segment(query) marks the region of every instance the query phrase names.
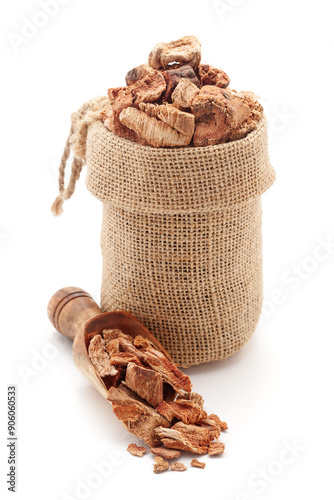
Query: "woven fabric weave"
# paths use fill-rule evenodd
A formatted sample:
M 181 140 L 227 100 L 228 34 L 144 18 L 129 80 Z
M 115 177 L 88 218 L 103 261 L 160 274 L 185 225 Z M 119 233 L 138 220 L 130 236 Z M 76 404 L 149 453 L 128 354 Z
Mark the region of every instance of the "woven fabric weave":
M 252 335 L 258 321 L 262 305 L 261 194 L 269 188 L 276 177 L 268 156 L 266 122 L 263 118 L 257 128 L 244 139 L 216 146 L 158 149 L 140 145 L 119 137 L 108 131 L 100 121 L 93 122 L 88 129 L 87 142 L 87 187 L 104 205 L 101 243 L 103 258 L 103 275 L 101 295 L 102 311 L 124 310 L 132 313 L 148 327 L 169 352 L 178 365 L 185 367 L 228 357 L 240 349 Z

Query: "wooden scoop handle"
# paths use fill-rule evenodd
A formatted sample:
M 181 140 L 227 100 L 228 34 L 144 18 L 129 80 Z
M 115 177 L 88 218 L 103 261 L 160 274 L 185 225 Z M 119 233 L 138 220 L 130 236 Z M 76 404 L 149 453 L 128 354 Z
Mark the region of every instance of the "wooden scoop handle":
M 102 313 L 101 309 L 91 296 L 86 292 L 80 288 L 74 287 L 66 287 L 57 291 L 50 299 L 47 310 L 50 321 L 57 330 L 65 336 L 74 340 L 76 335 L 88 320 Z

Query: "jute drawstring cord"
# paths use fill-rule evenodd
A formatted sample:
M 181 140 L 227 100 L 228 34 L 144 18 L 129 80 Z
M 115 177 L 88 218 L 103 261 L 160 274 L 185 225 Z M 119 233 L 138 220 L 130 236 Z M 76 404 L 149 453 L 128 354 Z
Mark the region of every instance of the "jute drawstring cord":
M 86 162 L 86 151 L 87 131 L 90 124 L 99 119 L 102 108 L 109 102 L 108 97 L 97 97 L 83 104 L 78 111 L 71 114 L 71 129 L 65 145 L 59 168 L 59 175 L 58 179 L 59 193 L 52 205 L 51 210 L 55 216 L 59 216 L 63 211 L 63 202 L 71 197 L 75 191 L 76 183 L 80 176 L 81 171 Z M 65 189 L 65 173 L 67 162 L 70 156 L 71 150 L 74 156 L 71 168 L 71 175 L 67 186 Z

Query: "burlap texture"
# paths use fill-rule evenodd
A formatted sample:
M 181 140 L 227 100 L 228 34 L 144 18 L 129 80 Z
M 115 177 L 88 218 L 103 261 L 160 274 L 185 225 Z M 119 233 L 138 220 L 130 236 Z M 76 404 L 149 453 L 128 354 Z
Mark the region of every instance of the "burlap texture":
M 180 366 L 185 367 L 228 357 L 240 349 L 252 335 L 258 321 L 262 305 L 261 194 L 274 182 L 275 174 L 268 157 L 266 123 L 263 118 L 256 129 L 242 140 L 220 145 L 197 148 L 158 149 L 140 145 L 119 137 L 108 131 L 100 121 L 93 122 L 88 129 L 87 142 L 87 187 L 104 205 L 104 211 L 101 240 L 103 259 L 103 277 L 101 295 L 102 311 L 121 310 L 129 311 L 145 324 L 165 347 Z

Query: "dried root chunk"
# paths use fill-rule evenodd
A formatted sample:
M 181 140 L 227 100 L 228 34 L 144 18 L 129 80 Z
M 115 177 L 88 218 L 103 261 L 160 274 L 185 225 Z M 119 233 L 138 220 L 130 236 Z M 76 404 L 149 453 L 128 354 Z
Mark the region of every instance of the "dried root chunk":
M 163 447 L 156 447 L 150 449 L 151 453 L 152 453 L 157 456 L 161 457 L 168 460 L 178 458 L 181 454 L 181 452 L 177 450 L 174 450 Z
M 102 333 L 104 339 L 106 343 L 110 342 L 112 340 L 122 338 L 133 344 L 134 342 L 134 338 L 130 335 L 125 334 L 119 329 L 104 329 Z
M 234 95 L 235 95 L 241 99 L 244 104 L 248 106 L 252 114 L 254 121 L 258 121 L 262 118 L 263 114 L 263 108 L 259 101 L 258 102 L 258 98 L 253 92 L 249 91 L 243 91 L 237 92 L 233 91 Z
M 157 456 L 157 457 L 154 458 L 154 462 L 155 462 L 153 470 L 154 473 L 160 473 L 168 470 L 169 468 L 169 462 L 164 460 L 162 457 Z
M 118 106 L 114 104 L 109 104 L 102 110 L 100 115 L 103 122 L 107 129 L 114 133 L 120 137 L 139 143 L 143 145 L 147 145 L 146 141 L 140 137 L 132 130 L 123 125 L 122 124 L 119 119 L 119 115 L 122 110 L 126 107 L 126 105 L 122 106 L 122 105 Z
M 195 392 L 190 392 L 183 395 L 178 394 L 176 397 L 176 400 L 180 400 L 179 399 L 192 401 L 202 408 L 203 408 L 204 404 L 204 398 L 199 394 Z
M 196 459 L 192 459 L 191 463 L 189 464 L 192 466 L 198 468 L 204 469 L 206 464 L 203 462 L 201 462 Z
M 191 104 L 191 110 L 195 116 L 196 120 L 196 127 L 193 140 L 195 146 L 201 146 L 212 145 L 229 141 L 239 138 L 240 132 L 244 123 L 251 119 L 251 113 L 249 107 L 232 91 L 212 86 L 204 86 L 198 95 L 193 100 Z
M 133 363 L 129 363 L 127 368 L 125 381 L 127 386 L 142 398 L 148 402 L 154 408 L 162 403 L 163 399 L 163 380 L 160 374 L 150 369 L 140 367 Z
M 216 425 L 222 430 L 227 430 L 228 428 L 227 423 L 222 421 L 221 420 L 218 416 L 214 414 L 211 414 L 206 417 L 208 418 L 203 419 L 203 423 L 207 424 L 208 425 Z
M 110 357 L 110 361 L 114 366 L 127 367 L 128 363 L 134 363 L 139 366 L 143 366 L 138 356 L 135 354 L 127 352 L 119 352 Z
M 175 462 L 171 464 L 170 469 L 173 471 L 183 471 L 187 470 L 187 468 L 183 463 L 179 462 Z
M 150 347 L 156 349 L 156 347 L 151 341 L 146 338 L 142 337 L 141 335 L 137 335 L 134 339 L 134 346 L 139 349 L 146 349 Z
M 120 115 L 124 109 L 133 106 L 137 106 L 142 102 L 153 102 L 157 100 L 166 89 L 166 83 L 162 74 L 158 71 L 152 71 L 143 78 L 132 85 L 128 87 L 122 87 L 108 90 L 108 95 L 111 103 L 105 107 L 101 113 L 101 117 L 106 127 L 111 131 L 120 136 L 142 144 L 148 144 L 142 137 L 137 135 L 133 130 L 121 123 L 120 119 Z
M 126 85 L 129 86 L 133 85 L 133 84 L 142 79 L 146 76 L 151 72 L 153 71 L 153 68 L 151 67 L 147 64 L 143 64 L 139 66 L 134 68 L 127 73 L 125 77 Z
M 135 106 L 142 102 L 153 102 L 159 99 L 162 94 L 166 88 L 166 83 L 162 73 L 158 71 L 153 70 L 143 78 L 135 83 L 133 86 L 127 87 L 131 92 L 134 98 L 133 105 Z
M 155 447 L 161 444 L 159 437 L 155 433 L 155 428 L 158 427 L 160 428 L 169 427 L 169 422 L 157 412 L 123 384 L 118 388 L 111 388 L 108 392 L 107 398 L 112 404 L 113 410 L 118 419 L 120 419 L 128 430 L 142 440 L 151 447 Z
M 148 62 L 150 66 L 156 69 L 167 68 L 169 64 L 176 62 L 183 65 L 188 64 L 194 68 L 197 68 L 201 59 L 201 45 L 197 37 L 193 36 L 187 36 L 177 40 L 167 43 L 157 43 L 149 55 L 149 59 Z
M 155 431 L 163 443 L 167 448 L 177 449 L 191 452 L 199 454 L 206 454 L 208 450 L 208 447 L 211 441 L 216 438 L 216 433 L 211 431 L 213 429 L 206 427 L 202 427 L 194 425 L 187 425 L 182 422 L 179 422 L 171 428 L 156 428 Z
M 190 108 L 192 102 L 196 95 L 200 92 L 197 86 L 188 79 L 182 78 L 179 83 L 176 87 L 172 95 L 172 100 L 173 104 L 179 108 L 184 109 Z
M 110 357 L 121 352 L 119 339 L 116 339 L 106 342 L 105 348 Z
M 133 443 L 128 445 L 127 450 L 128 451 L 134 456 L 139 457 L 143 457 L 146 452 L 146 448 L 141 446 L 137 446 L 137 445 Z
M 208 454 L 212 456 L 215 455 L 220 455 L 224 453 L 225 447 L 224 443 L 218 442 L 214 442 L 209 444 Z
M 200 64 L 197 70 L 197 74 L 201 84 L 201 86 L 208 85 L 214 85 L 221 88 L 225 88 L 229 86 L 230 80 L 227 74 L 223 71 L 219 69 L 213 67 L 207 64 Z
M 181 134 L 191 138 L 193 135 L 195 127 L 195 118 L 192 114 L 181 111 L 175 107 L 167 103 L 161 105 L 153 104 L 149 104 L 143 103 L 139 105 L 140 110 L 144 111 L 148 115 L 159 119 L 174 129 Z
M 118 387 L 125 378 L 126 370 L 121 367 L 119 367 L 118 366 L 116 375 L 112 376 L 107 376 L 103 378 L 104 385 L 105 385 L 108 390 L 112 387 Z
M 186 424 L 194 424 L 206 418 L 207 414 L 201 407 L 192 401 L 184 400 L 180 399 L 171 403 L 162 402 L 156 409 L 159 413 L 163 415 L 167 420 L 171 422 L 175 418 L 182 421 Z
M 191 141 L 192 137 L 183 135 L 179 133 L 171 127 L 153 117 L 149 117 L 146 113 L 135 108 L 129 107 L 123 110 L 120 115 L 120 122 L 127 127 L 132 130 L 142 139 L 150 145 L 154 147 L 168 147 L 187 146 Z
M 246 106 L 250 113 L 247 119 L 243 121 L 239 120 L 233 127 L 230 136 L 229 140 L 236 140 L 241 139 L 247 136 L 250 132 L 256 128 L 258 122 L 263 115 L 263 107 L 258 101 L 257 97 L 253 93 L 249 91 L 245 91 L 239 92 L 232 91 L 232 96 L 236 99 L 240 101 Z
M 160 352 L 155 349 L 149 348 L 143 353 L 143 358 L 148 365 L 153 369 L 161 374 L 162 378 L 175 389 L 176 392 L 190 392 L 192 385 L 189 377 L 178 369 L 175 364 L 170 361 Z
M 165 93 L 163 95 L 163 100 L 170 102 L 171 96 L 174 90 L 182 78 L 187 80 L 193 83 L 196 87 L 200 88 L 200 83 L 193 68 L 189 65 L 183 65 L 185 66 L 180 66 L 174 69 L 167 70 L 162 73 L 164 77 L 167 85 Z
M 97 373 L 102 377 L 113 376 L 117 375 L 117 371 L 115 367 L 111 364 L 109 356 L 105 350 L 105 345 L 103 340 L 100 335 L 95 335 L 89 344 L 88 353 L 91 360 Z

